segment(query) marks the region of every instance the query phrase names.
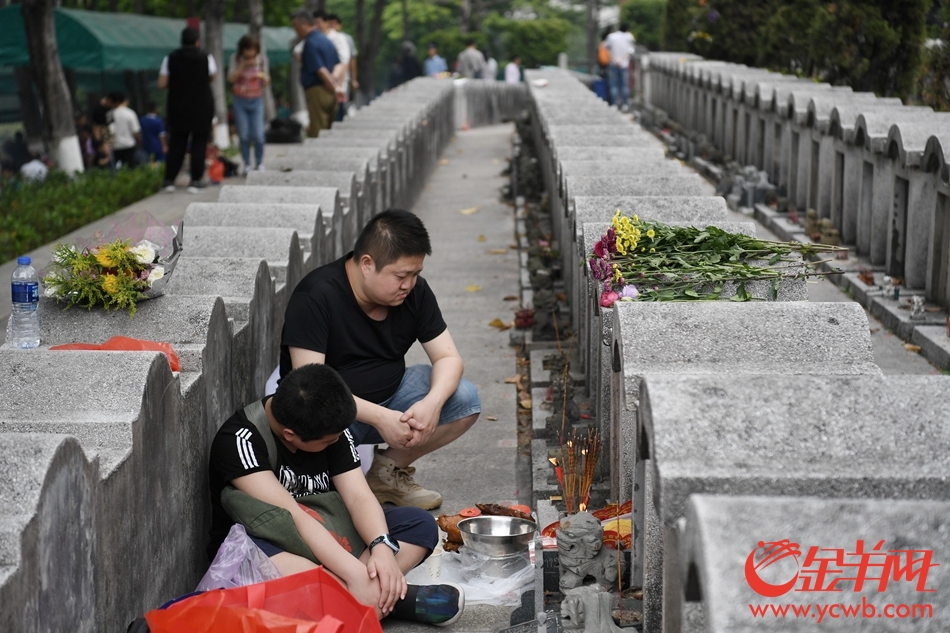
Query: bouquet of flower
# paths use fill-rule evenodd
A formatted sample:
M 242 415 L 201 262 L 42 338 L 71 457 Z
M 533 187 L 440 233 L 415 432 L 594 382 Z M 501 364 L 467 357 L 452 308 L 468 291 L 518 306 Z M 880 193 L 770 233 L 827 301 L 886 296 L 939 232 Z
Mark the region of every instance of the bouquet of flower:
M 66 309 L 76 305 L 89 309 L 100 304 L 107 310 L 126 309 L 134 317 L 138 301 L 160 296 L 181 252 L 180 231 L 159 224 L 147 213 L 148 226 L 143 230 L 136 229 L 134 219 L 122 227 L 116 227 L 106 239 L 97 234 L 91 245 L 71 245 L 58 244 L 54 250 L 50 266 L 44 271 L 43 282 L 46 288 L 46 296 L 66 302 Z M 143 235 L 136 241 L 130 237 L 117 237 L 123 233 Z
M 600 305 L 607 308 L 618 300 L 665 301 L 718 300 L 727 282 L 736 284 L 736 294 L 729 299 L 736 301 L 747 301 L 753 298 L 744 285 L 751 281 L 769 281 L 771 298 L 776 299 L 781 280 L 833 274 L 819 271 L 815 267 L 823 262 L 809 263 L 807 256 L 820 252 L 845 250 L 835 246 L 763 240 L 751 236 L 729 233 L 713 226 L 698 228 L 642 221 L 635 214 L 632 219 L 618 210 L 607 233 L 596 244 L 588 262 L 593 277 L 604 282 Z

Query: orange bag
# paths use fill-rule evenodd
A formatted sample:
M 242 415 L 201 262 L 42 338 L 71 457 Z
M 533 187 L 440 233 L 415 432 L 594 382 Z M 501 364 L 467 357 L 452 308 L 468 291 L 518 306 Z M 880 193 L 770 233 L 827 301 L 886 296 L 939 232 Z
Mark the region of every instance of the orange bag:
M 610 54 L 603 41 L 599 44 L 598 51 L 598 61 L 600 66 L 607 66 L 610 62 Z
M 170 344 L 150 341 L 122 336 L 115 336 L 100 344 L 77 343 L 52 346 L 49 350 L 66 351 L 156 351 L 164 353 L 168 360 L 171 370 L 177 372 L 181 371 L 180 360 Z
M 382 629 L 373 609 L 360 603 L 337 581 L 319 566 L 312 570 L 257 584 L 223 590 L 209 591 L 178 602 L 165 609 L 153 610 L 144 615 L 152 633 L 180 633 L 186 631 L 210 633 L 381 633 Z

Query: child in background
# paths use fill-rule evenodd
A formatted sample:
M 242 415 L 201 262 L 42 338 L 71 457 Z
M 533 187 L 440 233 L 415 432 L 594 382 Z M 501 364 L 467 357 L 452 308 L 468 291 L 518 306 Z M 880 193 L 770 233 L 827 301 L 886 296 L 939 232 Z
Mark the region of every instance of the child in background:
M 140 123 L 137 115 L 128 105 L 129 101 L 125 94 L 117 92 L 110 96 L 116 105 L 112 112 L 112 123 L 111 128 L 114 135 L 113 146 L 113 151 L 117 166 L 121 164 L 121 166 L 133 168 L 137 166 L 136 155 L 136 149 L 142 137 Z
M 165 125 L 161 117 L 157 113 L 157 104 L 153 101 L 146 102 L 146 115 L 140 120 L 142 137 L 142 144 L 144 152 L 153 160 L 158 163 L 164 163 L 167 149 L 167 139 Z

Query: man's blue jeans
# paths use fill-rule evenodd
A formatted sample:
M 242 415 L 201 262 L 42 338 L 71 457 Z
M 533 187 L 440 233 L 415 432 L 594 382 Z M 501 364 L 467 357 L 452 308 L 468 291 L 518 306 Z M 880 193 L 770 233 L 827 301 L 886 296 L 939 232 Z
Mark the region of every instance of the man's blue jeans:
M 247 98 L 233 95 L 233 111 L 235 123 L 240 141 L 240 148 L 245 167 L 250 168 L 250 146 L 253 141 L 255 152 L 256 166 L 261 167 L 263 160 L 264 146 L 265 142 L 263 98 Z
M 629 97 L 629 89 L 627 79 L 628 69 L 619 67 L 611 63 L 608 68 L 609 79 L 612 101 L 613 105 L 618 106 L 622 103 L 624 106 L 628 105 Z M 622 102 L 620 97 L 622 93 Z

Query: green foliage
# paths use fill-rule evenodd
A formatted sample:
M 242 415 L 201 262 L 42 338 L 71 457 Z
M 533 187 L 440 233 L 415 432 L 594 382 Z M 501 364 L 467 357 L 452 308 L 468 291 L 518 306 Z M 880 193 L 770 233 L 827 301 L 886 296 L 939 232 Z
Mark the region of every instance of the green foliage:
M 809 76 L 838 85 L 850 85 L 855 91 L 871 91 L 883 96 L 911 96 L 922 62 L 927 14 L 933 0 L 840 0 L 832 2 L 817 0 L 669 0 L 665 17 L 665 49 L 686 50 L 708 58 L 752 65 L 766 66 L 775 70 Z
M 643 45 L 654 51 L 662 50 L 662 36 L 663 18 L 667 5 L 667 0 L 627 0 L 621 7 L 621 22 L 629 23 L 631 32 L 635 37 L 638 44 Z
M 808 75 L 812 74 L 811 43 L 809 37 L 810 24 L 819 7 L 819 0 L 789 0 L 778 5 L 758 33 L 757 59 L 756 65 L 787 72 Z
M 696 5 L 696 0 L 668 0 L 664 14 L 662 30 L 663 38 L 663 50 L 670 51 L 689 51 L 688 37 L 692 30 L 692 18 L 690 8 Z
M 4 183 L 0 193 L 0 262 L 5 262 L 60 237 L 158 191 L 164 174 L 161 168 L 141 167 L 133 170 L 124 169 L 114 173 L 98 170 L 87 172 L 72 180 L 62 172 L 52 171 L 44 182 L 20 183 L 17 179 Z
M 557 63 L 558 53 L 566 51 L 568 36 L 571 26 L 565 19 L 555 17 L 532 20 L 504 20 L 502 39 L 505 51 L 505 60 L 519 55 L 525 68 L 532 68 L 542 65 L 552 65 Z
M 925 52 L 918 86 L 922 102 L 938 111 L 950 111 L 950 19 L 950 1 L 944 0 L 941 7 L 941 26 L 933 36 L 941 41 L 928 47 Z

